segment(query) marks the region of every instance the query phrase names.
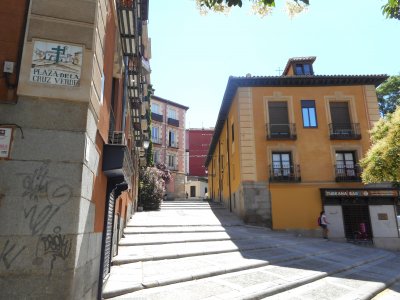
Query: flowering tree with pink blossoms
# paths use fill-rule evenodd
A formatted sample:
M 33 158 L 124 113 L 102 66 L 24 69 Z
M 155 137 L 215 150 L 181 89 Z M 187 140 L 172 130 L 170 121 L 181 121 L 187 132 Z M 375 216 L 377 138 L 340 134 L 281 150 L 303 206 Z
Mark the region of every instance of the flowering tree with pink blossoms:
M 138 205 L 143 207 L 144 210 L 159 210 L 166 190 L 166 183 L 168 183 L 170 179 L 171 175 L 168 169 L 162 164 L 159 164 L 155 167 L 149 167 L 141 169 L 139 173 L 139 201 Z

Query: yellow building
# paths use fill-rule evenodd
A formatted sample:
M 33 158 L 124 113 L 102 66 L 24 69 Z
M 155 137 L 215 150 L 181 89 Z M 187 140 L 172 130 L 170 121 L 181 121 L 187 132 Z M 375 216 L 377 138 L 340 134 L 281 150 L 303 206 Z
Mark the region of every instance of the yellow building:
M 361 182 L 358 163 L 370 146 L 369 131 L 380 117 L 375 88 L 386 79 L 387 75 L 340 75 L 336 76 L 314 75 L 313 68 L 314 57 L 290 58 L 281 76 L 254 77 L 249 74 L 244 77 L 230 77 L 226 88 L 206 162 L 208 170 L 210 195 L 215 201 L 221 201 L 235 213 L 249 223 L 263 224 L 274 229 L 313 233 L 317 227 L 317 219 L 321 210 L 325 203 L 325 189 L 329 195 L 342 195 L 341 190 L 351 194 L 365 188 Z M 343 220 L 342 224 L 337 224 L 338 236 L 345 236 L 344 231 L 353 230 Z M 391 204 L 396 193 L 390 189 L 387 200 Z M 339 198 L 337 204 L 341 207 L 345 199 Z M 357 208 L 352 207 L 351 214 L 357 214 Z M 328 218 L 336 218 L 333 211 Z M 339 211 L 343 219 L 344 210 Z

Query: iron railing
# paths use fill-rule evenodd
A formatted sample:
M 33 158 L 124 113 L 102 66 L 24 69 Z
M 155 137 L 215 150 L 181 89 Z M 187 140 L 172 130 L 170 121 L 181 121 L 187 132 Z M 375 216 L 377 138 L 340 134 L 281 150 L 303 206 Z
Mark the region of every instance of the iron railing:
M 301 180 L 300 166 L 298 165 L 293 165 L 282 167 L 278 167 L 271 165 L 269 167 L 270 173 L 269 180 L 272 182 L 300 182 Z
M 296 131 L 296 127 L 294 123 L 284 124 L 275 124 L 268 123 L 266 124 L 267 138 L 269 140 L 273 140 L 278 139 L 283 140 L 281 139 L 295 140 L 297 137 Z
M 167 121 L 168 124 L 176 127 L 179 127 L 179 120 L 171 118 L 168 118 Z
M 361 177 L 362 169 L 359 165 L 353 165 L 347 166 L 342 164 L 340 165 L 335 165 L 335 180 L 338 182 L 359 182 L 361 181 Z
M 329 129 L 330 139 L 334 140 L 335 139 L 354 139 L 356 140 L 361 139 L 360 127 L 360 123 L 330 123 L 329 125 Z
M 179 145 L 177 141 L 169 141 L 169 142 L 168 146 L 174 148 L 179 148 Z
M 162 139 L 159 137 L 152 137 L 151 139 L 154 144 L 162 144 Z

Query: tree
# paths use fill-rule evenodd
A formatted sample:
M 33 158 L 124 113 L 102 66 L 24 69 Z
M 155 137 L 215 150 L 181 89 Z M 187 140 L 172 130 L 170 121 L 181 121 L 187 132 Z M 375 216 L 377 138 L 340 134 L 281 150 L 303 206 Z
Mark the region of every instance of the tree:
M 400 106 L 400 75 L 395 76 L 391 76 L 377 88 L 377 92 L 379 107 L 379 109 L 382 115 L 385 115 L 389 113 L 393 113 L 396 109 L 396 106 Z
M 364 183 L 368 183 L 391 182 L 397 185 L 400 183 L 400 106 L 392 114 L 388 114 L 375 125 L 371 133 L 371 137 L 372 145 L 365 156 L 360 163 L 363 168 L 362 179 Z
M 143 207 L 144 210 L 158 210 L 162 202 L 165 192 L 165 185 L 170 181 L 171 175 L 168 169 L 163 165 L 157 165 L 157 167 L 150 167 L 144 168 L 139 171 L 139 200 L 138 205 Z
M 237 6 L 242 7 L 243 1 L 241 0 L 196 0 L 198 6 L 201 13 L 205 15 L 208 11 L 221 12 L 227 13 L 231 7 Z M 275 0 L 247 0 L 252 2 L 252 7 L 253 13 L 262 17 L 266 16 L 271 12 L 273 7 L 275 7 Z M 309 0 L 286 0 L 286 6 L 288 14 L 292 17 L 298 14 L 306 9 L 309 4 Z
M 392 18 L 400 20 L 400 1 L 398 0 L 388 0 L 388 3 L 382 6 L 382 11 L 386 18 Z
M 196 0 L 201 12 L 205 13 L 209 10 L 220 12 L 225 12 L 229 8 L 235 6 L 242 7 L 243 1 L 241 0 Z M 253 11 L 260 16 L 264 16 L 270 13 L 272 7 L 275 7 L 275 0 L 247 0 L 253 3 Z M 400 0 L 388 0 L 387 4 L 382 6 L 382 12 L 387 18 L 391 18 L 400 20 Z M 310 0 L 287 0 L 287 10 L 290 16 L 297 14 L 304 10 L 309 4 Z

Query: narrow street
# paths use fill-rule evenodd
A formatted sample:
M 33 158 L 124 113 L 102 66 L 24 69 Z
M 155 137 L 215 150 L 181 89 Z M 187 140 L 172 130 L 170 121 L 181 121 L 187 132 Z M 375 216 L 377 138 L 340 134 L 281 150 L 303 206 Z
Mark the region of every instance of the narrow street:
M 246 225 L 227 210 L 216 203 L 198 200 L 165 201 L 160 211 L 136 213 L 129 222 L 119 246 L 118 254 L 114 258 L 110 276 L 103 289 L 103 299 L 191 299 L 283 299 L 395 299 L 400 297 L 400 254 L 370 247 L 362 247 L 347 243 L 341 243 L 312 238 L 295 237 L 291 234 Z

